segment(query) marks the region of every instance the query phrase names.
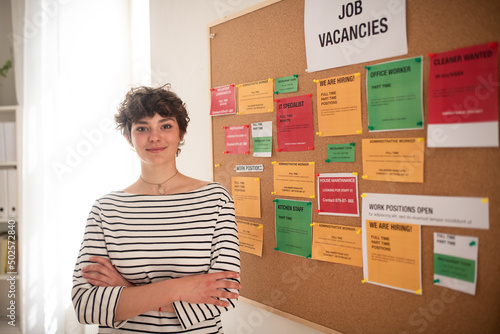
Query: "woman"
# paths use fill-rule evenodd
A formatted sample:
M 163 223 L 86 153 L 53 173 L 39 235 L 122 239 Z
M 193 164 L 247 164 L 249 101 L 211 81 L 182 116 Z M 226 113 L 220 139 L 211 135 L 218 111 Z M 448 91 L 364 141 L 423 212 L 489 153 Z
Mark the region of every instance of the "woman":
M 138 332 L 143 333 L 180 333 L 186 330 L 190 333 L 222 333 L 220 314 L 234 307 L 238 296 L 240 259 L 233 201 L 227 190 L 217 183 L 209 183 L 188 177 L 178 172 L 176 162 L 189 120 L 185 106 L 175 93 L 163 88 L 140 87 L 129 91 L 115 118 L 118 126 L 141 160 L 141 174 L 137 181 L 122 191 L 116 191 L 101 197 L 94 204 L 88 218 L 84 238 L 74 272 L 72 298 L 79 322 L 100 324 L 100 333 Z

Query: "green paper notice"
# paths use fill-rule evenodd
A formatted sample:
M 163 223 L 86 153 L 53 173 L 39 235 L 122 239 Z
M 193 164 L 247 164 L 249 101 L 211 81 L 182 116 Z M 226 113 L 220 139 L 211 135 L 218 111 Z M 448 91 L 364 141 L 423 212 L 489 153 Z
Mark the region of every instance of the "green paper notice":
M 311 226 L 312 220 L 312 202 L 290 200 L 276 199 L 275 204 L 276 243 L 277 245 L 276 250 L 287 253 L 306 257 L 310 257 L 312 252 L 312 230 Z
M 326 162 L 355 162 L 355 147 L 354 143 L 349 144 L 327 144 L 327 158 Z
M 253 145 L 254 152 L 259 153 L 266 152 L 270 152 L 272 149 L 272 137 L 256 137 L 258 138 L 253 138 Z
M 294 75 L 285 77 L 277 78 L 276 81 L 276 94 L 281 94 L 285 93 L 296 92 L 298 89 L 298 75 Z
M 449 277 L 473 283 L 475 280 L 475 261 L 441 254 L 434 253 L 434 272 L 436 275 L 440 275 Z
M 397 61 L 389 62 L 367 67 L 367 93 L 368 115 L 368 129 L 371 131 L 381 131 L 411 129 L 423 129 L 422 78 L 422 57 L 416 57 Z
M 253 155 L 255 157 L 271 157 L 272 153 L 272 121 L 268 121 L 266 122 L 252 123 L 252 129 Z

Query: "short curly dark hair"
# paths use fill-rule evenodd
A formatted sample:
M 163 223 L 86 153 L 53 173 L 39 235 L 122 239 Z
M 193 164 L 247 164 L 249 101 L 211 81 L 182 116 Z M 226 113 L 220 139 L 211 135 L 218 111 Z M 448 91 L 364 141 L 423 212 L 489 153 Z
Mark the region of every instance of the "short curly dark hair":
M 181 137 L 184 136 L 187 130 L 187 126 L 190 120 L 185 104 L 175 93 L 170 90 L 170 85 L 168 84 L 163 86 L 155 88 L 145 86 L 141 86 L 133 88 L 127 93 L 125 98 L 118 108 L 118 112 L 115 116 L 115 121 L 117 125 L 117 129 L 124 135 L 130 144 L 132 144 L 131 135 L 131 130 L 132 124 L 146 117 L 152 117 L 156 114 L 166 117 L 174 117 L 177 121 L 179 128 Z M 177 155 L 181 152 L 180 148 L 178 148 Z

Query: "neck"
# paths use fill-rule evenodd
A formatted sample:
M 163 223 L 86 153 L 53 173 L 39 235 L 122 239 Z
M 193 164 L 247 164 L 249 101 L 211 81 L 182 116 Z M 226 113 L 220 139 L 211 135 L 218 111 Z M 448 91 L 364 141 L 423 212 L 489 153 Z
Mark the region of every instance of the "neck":
M 144 165 L 144 163 L 141 167 L 141 174 L 138 181 L 144 191 L 151 194 L 156 194 L 163 195 L 169 193 L 172 188 L 175 184 L 176 177 L 179 173 L 174 163 L 168 166 L 158 166 Z
M 177 172 L 177 169 L 175 163 L 171 164 L 165 165 L 158 166 L 160 165 L 155 165 L 141 164 L 141 170 L 140 177 L 144 180 L 151 183 L 156 184 L 160 184 L 162 183 Z

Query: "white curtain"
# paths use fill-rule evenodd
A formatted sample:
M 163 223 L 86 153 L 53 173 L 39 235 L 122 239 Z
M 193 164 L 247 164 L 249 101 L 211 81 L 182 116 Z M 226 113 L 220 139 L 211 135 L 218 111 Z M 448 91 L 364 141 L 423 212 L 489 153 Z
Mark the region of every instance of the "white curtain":
M 71 304 L 72 271 L 82 238 L 87 215 L 95 199 L 106 192 L 122 188 L 133 182 L 138 174 L 138 163 L 126 142 L 115 130 L 113 118 L 117 106 L 130 86 L 148 83 L 150 77 L 149 54 L 149 30 L 147 1 L 121 0 L 12 0 L 16 80 L 18 100 L 23 109 L 22 213 L 19 230 L 21 265 L 20 278 L 22 306 L 21 320 L 24 333 L 83 333 L 83 328 L 73 322 L 74 316 Z M 131 32 L 140 30 L 146 34 L 141 39 Z M 134 48 L 133 40 L 142 45 L 140 49 Z

